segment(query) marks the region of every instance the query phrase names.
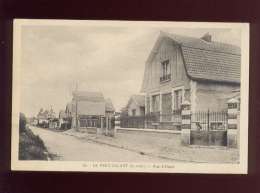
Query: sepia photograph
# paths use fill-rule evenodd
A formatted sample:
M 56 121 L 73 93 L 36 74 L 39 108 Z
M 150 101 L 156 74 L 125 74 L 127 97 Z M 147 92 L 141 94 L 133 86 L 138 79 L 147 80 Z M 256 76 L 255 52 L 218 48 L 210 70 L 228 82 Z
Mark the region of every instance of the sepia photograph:
M 12 170 L 47 171 L 123 172 L 176 173 L 213 173 L 247 174 L 248 130 L 249 48 L 249 23 L 182 22 L 114 21 L 74 20 L 51 20 L 15 19 L 14 23 L 13 62 L 12 127 L 12 153 L 11 162 Z

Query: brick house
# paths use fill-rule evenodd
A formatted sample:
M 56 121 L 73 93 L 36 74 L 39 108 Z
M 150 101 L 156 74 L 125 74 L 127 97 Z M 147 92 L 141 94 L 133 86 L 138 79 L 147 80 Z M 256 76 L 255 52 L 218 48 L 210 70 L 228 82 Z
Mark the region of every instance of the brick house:
M 193 112 L 210 110 L 219 111 L 227 109 L 227 101 L 236 91 L 240 89 L 240 78 L 241 52 L 239 47 L 229 44 L 212 41 L 211 35 L 207 33 L 203 37 L 198 38 L 183 36 L 161 32 L 155 44 L 150 53 L 146 62 L 141 92 L 145 94 L 145 114 L 148 115 L 153 113 L 159 115 L 159 124 L 163 127 L 172 128 L 174 125 L 174 116 L 180 116 L 181 104 L 185 101 L 189 101 L 191 105 L 191 111 Z

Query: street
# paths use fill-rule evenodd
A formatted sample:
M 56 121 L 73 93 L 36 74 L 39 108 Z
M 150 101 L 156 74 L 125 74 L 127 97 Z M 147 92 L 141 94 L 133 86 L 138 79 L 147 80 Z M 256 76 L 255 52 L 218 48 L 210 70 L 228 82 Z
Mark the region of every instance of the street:
M 66 135 L 61 132 L 57 132 L 49 130 L 31 126 L 30 127 L 34 134 L 38 135 L 44 142 L 49 152 L 57 155 L 58 160 L 71 161 L 101 161 L 124 162 L 169 162 L 169 160 L 140 154 L 139 153 L 127 150 L 93 142 L 77 138 L 73 136 Z

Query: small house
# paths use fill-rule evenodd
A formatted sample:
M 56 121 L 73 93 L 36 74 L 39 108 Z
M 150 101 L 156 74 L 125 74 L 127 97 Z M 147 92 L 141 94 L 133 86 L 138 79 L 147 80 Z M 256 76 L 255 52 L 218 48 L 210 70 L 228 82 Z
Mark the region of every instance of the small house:
M 143 95 L 132 95 L 128 101 L 127 105 L 123 108 L 122 107 L 120 118 L 120 126 L 123 128 L 144 128 L 145 114 L 145 96 Z
M 144 116 L 145 114 L 145 96 L 143 95 L 132 95 L 129 100 L 126 106 L 126 109 L 128 116 Z

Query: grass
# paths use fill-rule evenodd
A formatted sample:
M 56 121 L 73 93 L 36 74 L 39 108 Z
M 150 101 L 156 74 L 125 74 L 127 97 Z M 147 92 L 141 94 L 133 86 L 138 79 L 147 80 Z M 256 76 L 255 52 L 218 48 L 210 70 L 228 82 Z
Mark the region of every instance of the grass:
M 52 159 L 53 155 L 49 154 L 45 145 L 41 138 L 38 136 L 33 134 L 33 133 L 27 126 L 27 128 L 20 132 L 19 145 L 19 160 L 47 160 Z

